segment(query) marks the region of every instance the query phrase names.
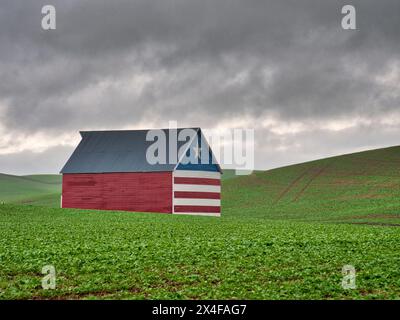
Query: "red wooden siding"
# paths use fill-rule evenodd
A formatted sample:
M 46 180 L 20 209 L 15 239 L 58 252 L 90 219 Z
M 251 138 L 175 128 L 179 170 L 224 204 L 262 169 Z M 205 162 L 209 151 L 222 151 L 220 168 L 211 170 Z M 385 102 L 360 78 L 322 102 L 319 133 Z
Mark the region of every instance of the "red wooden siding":
M 109 173 L 87 174 L 63 174 L 62 207 L 67 208 L 98 209 L 105 210 L 117 210 L 172 213 L 172 172 L 148 172 L 146 173 Z

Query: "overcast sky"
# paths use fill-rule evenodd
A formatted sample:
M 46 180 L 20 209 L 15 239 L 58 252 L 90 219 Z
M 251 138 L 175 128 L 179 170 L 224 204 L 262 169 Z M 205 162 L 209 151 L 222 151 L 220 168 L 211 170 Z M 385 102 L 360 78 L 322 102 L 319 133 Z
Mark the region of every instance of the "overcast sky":
M 228 128 L 254 128 L 256 140 L 256 168 L 265 169 L 350 152 L 400 144 L 400 0 L 339 1 L 335 0 L 129 0 L 124 1 L 94 0 L 45 1 L 1 0 L 0 9 L 0 172 L 16 174 L 41 173 L 55 173 L 59 171 L 80 139 L 79 130 L 158 128 L 168 126 L 168 120 L 177 120 L 179 127 Z M 57 30 L 44 31 L 41 27 L 41 7 L 46 4 L 53 4 L 57 11 Z M 343 4 L 354 4 L 357 15 L 357 30 L 342 30 L 341 25 Z

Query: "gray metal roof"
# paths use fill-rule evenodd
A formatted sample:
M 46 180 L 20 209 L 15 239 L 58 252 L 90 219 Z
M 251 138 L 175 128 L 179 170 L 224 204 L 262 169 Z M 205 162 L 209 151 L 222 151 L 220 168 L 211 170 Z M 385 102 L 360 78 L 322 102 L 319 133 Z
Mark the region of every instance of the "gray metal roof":
M 148 172 L 173 171 L 176 164 L 150 164 L 146 159 L 146 151 L 149 146 L 155 142 L 146 140 L 146 135 L 149 130 L 126 130 L 124 131 L 86 131 L 80 132 L 82 137 L 81 141 L 61 171 L 61 173 L 101 173 L 106 172 L 110 173 L 115 172 Z M 166 133 L 167 149 L 167 155 L 169 154 L 168 141 L 170 133 L 179 134 L 182 129 L 160 129 Z M 190 139 L 188 137 L 187 141 L 178 141 L 177 150 Z M 201 130 L 198 128 L 189 128 L 194 130 L 194 136 Z

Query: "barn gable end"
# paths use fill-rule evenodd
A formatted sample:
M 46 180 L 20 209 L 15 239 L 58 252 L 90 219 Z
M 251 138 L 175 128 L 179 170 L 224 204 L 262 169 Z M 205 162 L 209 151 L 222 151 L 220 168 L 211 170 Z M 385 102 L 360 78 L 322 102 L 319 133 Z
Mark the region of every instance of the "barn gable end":
M 212 151 L 200 129 L 198 130 L 189 147 L 186 152 L 187 159 L 190 159 L 190 153 L 195 156 L 195 163 L 183 163 L 180 161 L 177 165 L 173 173 L 173 213 L 178 214 L 207 215 L 220 216 L 221 210 L 221 169 L 214 156 Z M 204 152 L 208 153 L 205 156 Z

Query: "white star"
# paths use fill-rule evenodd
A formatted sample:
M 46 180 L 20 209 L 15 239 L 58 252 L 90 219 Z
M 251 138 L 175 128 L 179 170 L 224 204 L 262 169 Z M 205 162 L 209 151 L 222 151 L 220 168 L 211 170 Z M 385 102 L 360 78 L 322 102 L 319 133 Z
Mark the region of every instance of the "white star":
M 200 148 L 197 146 L 193 148 L 193 149 L 195 153 L 195 157 L 198 158 L 200 157 L 201 152 L 201 148 Z

